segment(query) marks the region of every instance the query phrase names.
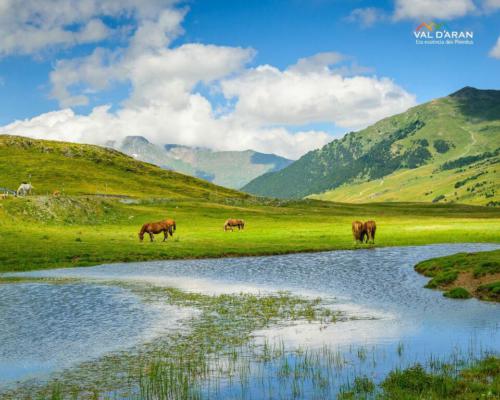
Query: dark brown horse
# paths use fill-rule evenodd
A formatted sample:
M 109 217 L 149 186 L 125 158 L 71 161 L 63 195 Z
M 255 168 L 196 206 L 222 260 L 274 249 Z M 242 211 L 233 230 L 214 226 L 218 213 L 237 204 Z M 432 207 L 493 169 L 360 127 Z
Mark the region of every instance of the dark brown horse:
M 374 243 L 376 230 L 376 222 L 372 220 L 368 221 L 366 221 L 363 226 L 364 232 L 366 236 L 366 242 L 367 244 L 370 240 L 373 244 Z
M 144 237 L 145 232 L 149 234 L 151 242 L 155 241 L 154 240 L 154 234 L 158 234 L 162 232 L 164 233 L 164 237 L 163 241 L 167 241 L 168 235 L 173 236 L 173 233 L 176 229 L 176 224 L 174 220 L 168 219 L 166 220 L 157 222 L 145 223 L 142 227 L 139 233 L 139 238 L 142 242 Z
M 225 221 L 224 226 L 224 231 L 231 230 L 232 232 L 234 227 L 238 227 L 238 230 L 243 229 L 244 229 L 245 221 L 240 219 L 229 219 Z
M 364 224 L 360 221 L 353 221 L 352 224 L 352 231 L 354 239 L 357 242 L 363 242 L 364 237 L 365 235 Z

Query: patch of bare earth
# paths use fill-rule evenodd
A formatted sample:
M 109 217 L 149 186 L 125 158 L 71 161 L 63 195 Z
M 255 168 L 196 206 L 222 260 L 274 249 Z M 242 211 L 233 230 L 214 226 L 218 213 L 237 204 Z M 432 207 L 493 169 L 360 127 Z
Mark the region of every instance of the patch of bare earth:
M 460 272 L 456 280 L 450 284 L 441 287 L 445 290 L 449 290 L 457 287 L 461 287 L 466 289 L 475 297 L 480 298 L 477 292 L 477 288 L 482 285 L 500 281 L 500 273 L 489 274 L 476 278 L 474 276 L 472 272 Z

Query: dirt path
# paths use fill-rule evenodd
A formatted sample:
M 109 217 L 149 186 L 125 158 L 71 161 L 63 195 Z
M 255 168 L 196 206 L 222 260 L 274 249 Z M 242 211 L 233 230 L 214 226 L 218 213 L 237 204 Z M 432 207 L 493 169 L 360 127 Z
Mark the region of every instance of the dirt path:
M 466 151 L 459 156 L 458 158 L 464 157 L 470 153 L 470 151 L 472 148 L 477 142 L 477 140 L 474 134 L 474 132 L 472 132 L 469 130 L 464 128 L 469 134 L 471 138 L 471 142 L 469 144 Z

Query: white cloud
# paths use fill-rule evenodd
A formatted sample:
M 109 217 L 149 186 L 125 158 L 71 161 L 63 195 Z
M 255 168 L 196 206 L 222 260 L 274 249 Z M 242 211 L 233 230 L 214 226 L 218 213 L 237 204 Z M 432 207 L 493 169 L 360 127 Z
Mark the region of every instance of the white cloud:
M 429 18 L 450 19 L 462 17 L 475 10 L 476 8 L 472 0 L 400 0 L 396 0 L 395 7 L 394 17 L 396 20 L 409 19 L 414 19 L 416 20 Z
M 230 117 L 217 119 L 213 117 L 210 103 L 200 95 L 190 95 L 187 106 L 179 110 L 164 104 L 138 108 L 126 108 L 112 114 L 106 106 L 96 107 L 88 116 L 80 115 L 69 109 L 60 110 L 40 115 L 34 118 L 15 122 L 0 128 L 0 133 L 21 135 L 39 138 L 87 143 L 103 144 L 109 139 L 118 140 L 128 135 L 143 134 L 155 143 L 176 143 L 194 146 L 202 146 L 224 150 L 237 150 L 254 149 L 264 152 L 273 152 L 288 157 L 297 158 L 305 152 L 319 147 L 331 140 L 330 136 L 323 132 L 311 131 L 292 134 L 283 128 L 263 128 L 249 124 L 243 124 L 237 119 Z
M 97 16 L 131 13 L 136 27 L 127 37 L 123 47 L 112 49 L 96 47 L 88 56 L 58 60 L 50 76 L 51 96 L 58 100 L 63 109 L 0 127 L 1 133 L 88 143 L 104 144 L 109 140 L 119 140 L 128 135 L 144 135 L 153 142 L 203 146 L 224 150 L 244 150 L 249 148 L 295 158 L 330 141 L 332 137 L 320 130 L 293 132 L 289 127 L 325 122 L 349 129 L 363 127 L 384 117 L 402 111 L 415 104 L 415 98 L 389 79 L 363 76 L 369 70 L 355 64 L 352 59 L 336 52 L 327 52 L 300 59 L 284 71 L 268 65 L 246 68 L 255 53 L 253 49 L 193 43 L 172 47 L 172 41 L 183 32 L 181 24 L 186 11 L 162 6 L 166 1 L 109 0 L 101 3 L 97 0 L 82 0 L 77 4 L 82 8 L 78 16 L 71 10 L 58 10 L 59 19 L 50 14 L 41 16 L 40 29 L 53 28 L 65 33 L 66 21 L 77 21 L 82 25 L 78 31 L 84 40 L 99 40 L 109 34 L 109 29 Z M 130 94 L 114 112 L 110 105 L 97 106 L 87 115 L 79 114 L 67 107 L 90 104 L 92 94 L 108 89 L 115 84 L 130 84 Z M 201 83 L 211 92 L 222 94 L 221 104 L 215 108 L 198 90 Z M 58 43 L 48 35 L 41 43 L 28 45 L 31 50 Z
M 56 46 L 71 46 L 83 43 L 97 42 L 107 38 L 113 31 L 102 22 L 101 17 L 114 17 L 134 15 L 139 20 L 155 17 L 161 10 L 173 4 L 174 0 L 31 0 L 0 0 L 0 56 L 12 54 L 32 54 Z
M 497 41 L 493 48 L 490 50 L 489 55 L 491 57 L 495 58 L 500 59 L 500 36 L 497 40 Z
M 299 68 L 295 65 L 283 71 L 268 65 L 249 70 L 240 76 L 221 82 L 224 95 L 229 98 L 235 97 L 237 101 L 234 114 L 241 119 L 264 125 L 295 125 L 329 122 L 348 129 L 363 127 L 382 118 L 405 110 L 415 104 L 415 98 L 389 79 L 383 78 L 359 76 L 345 77 L 328 68 L 320 70 Z M 304 65 L 303 61 L 299 64 Z
M 357 8 L 353 10 L 347 18 L 347 21 L 351 22 L 358 23 L 363 27 L 367 28 L 373 26 L 377 22 L 384 20 L 388 17 L 384 11 L 378 8 L 372 7 L 365 8 Z

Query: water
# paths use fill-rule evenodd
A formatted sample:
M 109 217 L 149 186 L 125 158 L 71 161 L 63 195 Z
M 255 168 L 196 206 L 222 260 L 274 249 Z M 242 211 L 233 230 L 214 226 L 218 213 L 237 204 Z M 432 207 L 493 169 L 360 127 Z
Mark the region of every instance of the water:
M 29 283 L 0 285 L 0 389 L 13 381 L 49 373 L 148 340 L 174 326 L 182 314 L 181 310 L 145 303 L 124 287 L 104 285 L 103 281 L 129 281 L 176 287 L 203 293 L 214 293 L 252 291 L 262 293 L 283 290 L 306 296 L 320 296 L 335 307 L 359 319 L 335 324 L 321 330 L 318 324 L 301 324 L 257 332 L 257 341 L 267 339 L 281 339 L 289 346 L 303 346 L 318 347 L 328 343 L 346 351 L 354 346 L 367 346 L 385 354 L 385 363 L 379 363 L 377 368 L 384 370 L 394 366 L 395 348 L 404 342 L 405 359 L 409 362 L 433 355 L 448 355 L 458 348 L 473 351 L 484 349 L 500 351 L 500 305 L 472 300 L 463 301 L 444 298 L 441 292 L 423 289 L 427 279 L 414 272 L 413 266 L 421 260 L 466 251 L 492 250 L 500 246 L 488 244 L 451 244 L 439 245 L 327 252 L 264 257 L 150 262 L 105 265 L 94 267 L 38 271 L 8 275 L 38 277 L 81 278 L 84 282 L 64 284 Z

